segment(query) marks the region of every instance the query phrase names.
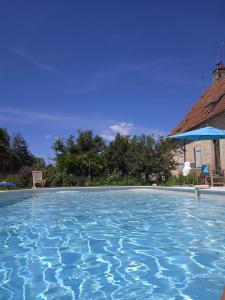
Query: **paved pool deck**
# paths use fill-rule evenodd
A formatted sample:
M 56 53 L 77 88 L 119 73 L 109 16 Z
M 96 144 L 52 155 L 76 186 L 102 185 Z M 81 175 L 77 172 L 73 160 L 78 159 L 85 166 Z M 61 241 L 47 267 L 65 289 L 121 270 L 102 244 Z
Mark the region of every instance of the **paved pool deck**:
M 14 193 L 30 191 L 36 192 L 41 191 L 67 190 L 98 189 L 109 189 L 107 188 L 114 189 L 144 189 L 155 190 L 173 192 L 183 192 L 194 193 L 198 192 L 199 194 L 220 195 L 224 195 L 225 197 L 225 186 L 223 187 L 217 187 L 195 186 L 99 186 L 97 187 L 64 187 L 38 188 L 34 190 L 32 189 L 10 190 L 1 190 L 0 193 Z
M 170 186 L 166 187 L 162 186 L 152 186 L 149 188 L 156 190 L 161 190 L 175 192 L 187 192 L 196 193 L 197 190 L 199 194 L 220 195 L 224 195 L 225 197 L 225 187 L 215 187 L 197 186 Z

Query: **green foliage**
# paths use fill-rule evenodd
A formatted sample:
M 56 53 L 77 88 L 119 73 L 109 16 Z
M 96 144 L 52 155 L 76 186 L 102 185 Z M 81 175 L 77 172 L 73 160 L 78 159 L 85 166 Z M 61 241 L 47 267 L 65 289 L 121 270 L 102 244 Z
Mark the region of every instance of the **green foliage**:
M 195 174 L 189 174 L 188 176 L 184 176 L 181 174 L 180 173 L 177 177 L 175 176 L 171 177 L 166 181 L 166 185 L 191 185 L 196 184 L 197 181 L 196 176 Z
M 43 176 L 46 181 L 45 186 L 50 187 L 59 186 L 63 186 L 63 173 L 58 170 L 51 164 L 50 163 L 43 171 Z
M 18 185 L 27 187 L 32 186 L 32 167 L 28 166 L 23 166 L 19 171 L 18 175 L 17 182 Z
M 137 178 L 139 182 L 143 182 L 147 183 L 152 177 L 156 178 L 160 182 L 169 178 L 171 174 L 171 170 L 175 169 L 175 163 L 170 153 L 170 144 L 166 142 L 162 141 L 155 141 L 152 135 L 143 135 L 139 137 L 135 136 L 132 138 L 117 135 L 114 141 L 110 143 L 106 153 L 107 157 L 108 166 L 110 171 L 116 170 L 117 171 L 121 171 L 123 175 L 130 175 Z
M 58 137 L 55 142 L 52 148 L 53 148 L 54 151 L 56 155 L 56 157 L 58 157 L 65 154 L 66 152 L 66 147 L 63 140 L 59 137 Z
M 134 185 L 142 185 L 147 183 L 142 181 L 141 181 L 137 178 L 131 175 L 125 176 L 120 172 L 115 172 L 115 171 L 113 172 L 104 178 L 102 180 L 102 185 L 115 185 L 119 186 Z
M 114 141 L 111 142 L 108 147 L 105 155 L 108 167 L 110 171 L 121 172 L 123 176 L 124 175 L 128 174 L 128 159 L 129 141 L 129 137 L 127 136 L 122 136 L 118 133 Z
M 34 157 L 29 150 L 28 144 L 20 133 L 15 133 L 11 138 L 11 150 L 13 159 L 13 163 L 14 169 L 18 170 L 22 168 L 24 166 L 32 166 L 34 163 L 35 162 Z
M 39 170 L 45 168 L 46 165 L 44 159 L 39 157 L 34 157 L 33 160 L 33 165 L 35 168 L 35 169 Z
M 53 164 L 45 166 L 44 160 L 36 157 L 31 153 L 25 140 L 20 133 L 14 134 L 11 138 L 5 129 L 0 128 L 0 148 L 4 153 L 8 153 L 12 159 L 13 163 L 13 170 L 18 173 L 17 184 L 29 187 L 32 183 L 32 170 L 42 170 L 44 179 L 46 180 L 46 186 L 79 186 L 102 185 L 144 185 L 154 182 L 161 183 L 167 181 L 171 176 L 171 171 L 175 168 L 175 163 L 170 153 L 171 148 L 171 144 L 160 140 L 155 140 L 152 135 L 133 136 L 133 137 L 117 134 L 114 140 L 107 145 L 99 135 L 94 135 L 92 130 L 78 131 L 78 136 L 70 135 L 67 139 L 57 138 L 52 148 L 53 148 L 55 155 Z
M 57 182 L 64 186 L 77 185 L 96 185 L 100 184 L 105 185 L 124 185 L 147 184 L 151 182 L 151 178 L 155 178 L 153 181 L 161 182 L 166 180 L 171 176 L 171 172 L 174 168 L 175 164 L 170 153 L 170 144 L 163 141 L 156 141 L 152 135 L 133 136 L 132 138 L 128 136 L 123 136 L 118 133 L 113 141 L 106 145 L 101 137 L 97 135 L 95 137 L 91 130 L 85 131 L 78 131 L 78 136 L 76 140 L 72 134 L 69 138 L 65 140 L 58 138 L 53 146 L 55 153 L 55 160 L 56 162 L 54 176 L 61 179 Z
M 46 181 L 45 186 L 49 187 L 62 186 L 84 186 L 85 184 L 85 177 L 81 176 L 78 176 L 72 173 L 68 173 L 60 170 L 54 166 L 52 165 L 48 165 L 44 170 L 43 175 Z
M 0 153 L 5 154 L 11 153 L 10 152 L 10 136 L 5 128 L 0 128 Z
M 0 161 L 0 173 L 3 172 L 4 174 L 19 173 L 15 180 L 7 180 L 10 181 L 18 183 L 16 184 L 27 186 L 31 184 L 32 177 L 31 176 L 31 169 L 42 169 L 45 167 L 45 163 L 43 159 L 36 157 L 30 152 L 29 147 L 25 139 L 20 133 L 16 133 L 10 136 L 6 129 L 0 127 L 0 154 L 2 154 L 2 161 Z

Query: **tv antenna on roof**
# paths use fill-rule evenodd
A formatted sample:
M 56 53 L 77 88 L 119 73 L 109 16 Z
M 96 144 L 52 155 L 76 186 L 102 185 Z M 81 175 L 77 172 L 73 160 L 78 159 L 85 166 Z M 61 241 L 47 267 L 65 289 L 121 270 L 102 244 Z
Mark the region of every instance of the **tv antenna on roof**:
M 220 56 L 219 58 L 220 54 L 225 46 L 225 41 L 224 41 L 220 43 L 216 43 L 215 46 L 217 54 L 217 65 L 219 62 Z

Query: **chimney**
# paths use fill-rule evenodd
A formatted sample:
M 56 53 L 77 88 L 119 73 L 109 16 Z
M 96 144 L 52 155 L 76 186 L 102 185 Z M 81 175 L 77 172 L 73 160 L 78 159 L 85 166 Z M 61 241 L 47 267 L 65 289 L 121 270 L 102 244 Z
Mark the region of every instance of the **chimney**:
M 221 79 L 221 78 L 225 78 L 225 67 L 222 62 L 222 61 L 216 64 L 216 69 L 212 72 L 212 76 L 213 82 L 215 82 Z

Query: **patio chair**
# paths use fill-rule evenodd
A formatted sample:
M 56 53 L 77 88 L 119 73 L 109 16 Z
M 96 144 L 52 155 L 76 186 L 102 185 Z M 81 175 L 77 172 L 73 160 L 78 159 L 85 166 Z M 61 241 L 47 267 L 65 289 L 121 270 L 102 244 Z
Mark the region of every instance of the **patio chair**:
M 220 174 L 218 174 L 215 170 L 211 170 L 210 172 L 210 176 L 211 186 L 224 186 L 225 182 L 224 177 L 224 175 Z
M 40 186 L 43 187 L 44 187 L 45 181 L 44 179 L 43 181 L 42 172 L 43 171 L 32 171 L 33 181 L 33 189 L 36 189 L 36 184 L 42 185 Z
M 210 174 L 208 165 L 202 165 L 200 173 L 197 176 L 197 184 L 200 185 L 209 185 L 210 183 Z

